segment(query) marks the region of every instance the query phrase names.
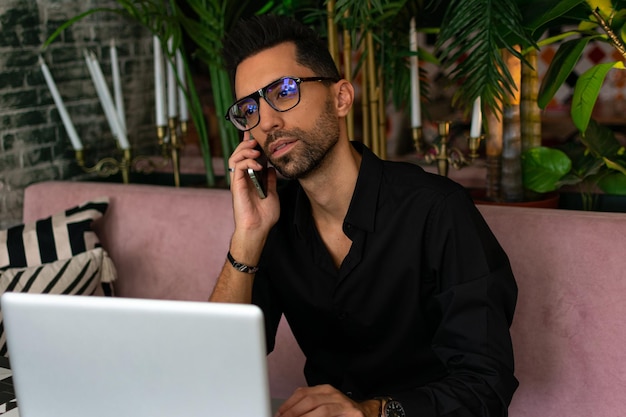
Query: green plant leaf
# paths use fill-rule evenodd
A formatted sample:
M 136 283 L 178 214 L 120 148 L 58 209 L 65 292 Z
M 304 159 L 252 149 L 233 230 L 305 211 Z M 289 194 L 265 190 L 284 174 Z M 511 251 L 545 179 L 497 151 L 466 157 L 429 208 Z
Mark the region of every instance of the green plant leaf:
M 501 55 L 501 48 L 505 48 L 521 58 L 521 54 L 515 51 L 509 40 L 513 38 L 524 46 L 534 43 L 523 26 L 520 10 L 515 0 L 453 0 L 448 3 L 436 45 L 443 68 L 453 82 L 463 87 L 458 88 L 453 101 L 468 106 L 478 97 L 482 97 L 484 106 L 501 111 L 501 104 L 512 94 L 515 83 Z
M 568 155 L 572 161 L 572 174 L 577 176 L 581 181 L 598 174 L 605 166 L 603 161 L 591 155 L 586 149 L 582 149 L 580 154 L 574 155 L 568 154 Z
M 529 28 L 533 31 L 540 27 L 557 18 L 562 16 L 575 7 L 586 1 L 584 0 L 562 0 L 558 1 L 550 0 L 518 0 L 518 3 L 522 12 L 525 24 Z
M 529 149 L 522 154 L 522 170 L 524 187 L 535 192 L 542 193 L 553 191 L 557 189 L 559 181 L 570 171 L 572 164 L 570 158 L 563 152 L 557 149 L 542 146 Z
M 575 39 L 562 43 L 558 49 L 547 70 L 542 81 L 538 95 L 537 102 L 540 108 L 544 109 L 570 74 L 582 55 L 584 49 L 592 38 L 586 36 L 585 38 Z
M 607 167 L 614 170 L 619 171 L 621 174 L 626 175 L 626 169 L 623 165 L 618 162 L 609 159 L 605 157 L 603 160 Z
M 102 12 L 111 12 L 121 14 L 124 12 L 120 9 L 102 8 L 94 8 L 73 17 L 65 22 L 54 31 L 43 44 L 41 49 L 44 50 L 65 30 L 77 22 L 92 14 Z
M 594 10 L 598 9 L 598 11 L 606 16 L 608 16 L 611 14 L 612 8 L 611 0 L 586 0 L 587 4 Z
M 626 22 L 626 8 L 619 10 L 617 10 L 617 8 L 615 13 L 612 17 L 610 22 L 610 26 L 613 31 L 619 36 L 621 29 L 623 29 L 624 25 Z
M 586 131 L 590 120 L 592 111 L 607 73 L 614 68 L 625 69 L 624 64 L 622 61 L 599 64 L 594 66 L 581 75 L 576 84 L 572 100 L 571 111 L 572 120 L 577 128 L 582 132 Z
M 622 148 L 613 131 L 609 127 L 602 125 L 591 119 L 587 129 L 581 137 L 581 141 L 593 156 L 598 159 L 605 157 L 612 157 L 619 155 L 620 151 Z
M 626 175 L 616 172 L 608 175 L 599 180 L 597 186 L 603 191 L 608 194 L 622 195 L 626 195 Z
M 570 186 L 574 185 L 579 184 L 584 180 L 580 177 L 573 173 L 568 173 L 557 182 L 555 186 L 557 190 L 559 187 L 566 186 L 566 185 Z

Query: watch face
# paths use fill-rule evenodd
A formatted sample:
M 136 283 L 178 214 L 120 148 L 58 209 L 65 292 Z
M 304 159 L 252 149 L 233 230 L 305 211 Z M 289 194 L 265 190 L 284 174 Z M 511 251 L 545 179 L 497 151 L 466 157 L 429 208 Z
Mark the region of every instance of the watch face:
M 385 408 L 385 417 L 406 417 L 405 411 L 404 410 L 402 406 L 399 402 L 394 400 L 391 400 L 386 403 Z

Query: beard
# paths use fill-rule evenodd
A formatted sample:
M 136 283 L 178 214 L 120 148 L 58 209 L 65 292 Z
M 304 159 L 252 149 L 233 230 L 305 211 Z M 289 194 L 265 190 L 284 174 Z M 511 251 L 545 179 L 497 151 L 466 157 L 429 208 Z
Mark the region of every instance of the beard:
M 282 137 L 297 138 L 299 143 L 298 149 L 293 149 L 289 154 L 275 159 L 269 158 L 270 162 L 283 177 L 290 179 L 300 179 L 305 178 L 319 168 L 326 157 L 339 140 L 340 131 L 339 126 L 339 121 L 335 112 L 333 99 L 327 99 L 323 113 L 318 118 L 313 128 L 309 132 L 296 128 L 289 130 L 278 131 L 269 135 L 266 142 L 266 155 L 270 144 Z

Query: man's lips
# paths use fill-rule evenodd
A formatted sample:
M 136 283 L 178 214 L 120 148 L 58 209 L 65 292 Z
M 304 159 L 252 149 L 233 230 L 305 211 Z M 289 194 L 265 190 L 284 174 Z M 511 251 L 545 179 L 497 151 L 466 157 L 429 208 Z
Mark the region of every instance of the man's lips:
M 270 145 L 270 152 L 273 157 L 279 157 L 283 154 L 287 152 L 292 148 L 296 141 L 294 138 L 290 140 L 278 140 Z

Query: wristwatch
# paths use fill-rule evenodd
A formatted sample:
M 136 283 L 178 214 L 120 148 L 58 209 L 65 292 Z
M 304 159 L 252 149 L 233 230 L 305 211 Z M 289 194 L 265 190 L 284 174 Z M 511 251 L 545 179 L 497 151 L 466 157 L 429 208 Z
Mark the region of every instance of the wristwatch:
M 388 397 L 380 398 L 381 404 L 380 417 L 406 417 L 406 414 L 403 407 L 402 407 L 401 403 Z

